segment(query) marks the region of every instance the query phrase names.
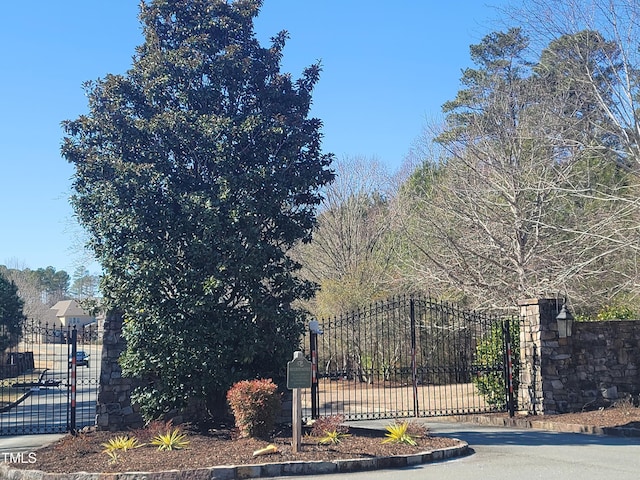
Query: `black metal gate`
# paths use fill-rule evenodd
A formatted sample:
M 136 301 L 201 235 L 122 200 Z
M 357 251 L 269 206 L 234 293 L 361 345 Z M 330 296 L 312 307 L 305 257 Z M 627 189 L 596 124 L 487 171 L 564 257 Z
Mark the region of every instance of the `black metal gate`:
M 98 328 L 93 324 L 77 328 L 43 325 L 36 321 L 30 320 L 25 323 L 21 336 L 0 358 L 0 435 L 62 433 L 95 424 L 96 406 L 102 344 Z
M 305 414 L 313 418 L 339 414 L 350 420 L 372 418 L 418 417 L 508 411 L 513 414 L 515 400 L 510 342 L 510 335 L 517 322 L 461 309 L 451 304 L 420 297 L 399 297 L 338 317 L 317 322 L 322 334 L 311 333 L 306 348 L 313 365 L 313 380 L 310 394 L 305 400 Z

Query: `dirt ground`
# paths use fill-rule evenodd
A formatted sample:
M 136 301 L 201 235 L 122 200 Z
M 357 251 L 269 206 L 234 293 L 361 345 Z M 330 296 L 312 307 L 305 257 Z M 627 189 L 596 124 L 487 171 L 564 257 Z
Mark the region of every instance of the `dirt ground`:
M 349 419 L 358 419 L 365 415 L 378 414 L 383 417 L 412 415 L 416 406 L 421 416 L 482 412 L 491 410 L 483 397 L 479 393 L 473 383 L 468 383 L 441 385 L 418 385 L 415 391 L 417 401 L 415 405 L 413 387 L 408 384 L 392 385 L 382 382 L 369 384 L 351 381 L 334 381 L 320 380 L 319 385 L 319 416 L 343 414 Z M 311 398 L 307 389 L 303 398 L 303 410 L 311 412 Z

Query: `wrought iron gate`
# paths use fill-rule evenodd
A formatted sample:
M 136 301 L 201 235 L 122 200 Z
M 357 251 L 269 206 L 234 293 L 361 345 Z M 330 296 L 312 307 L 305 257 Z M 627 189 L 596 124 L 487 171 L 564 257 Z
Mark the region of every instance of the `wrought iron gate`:
M 24 326 L 21 336 L 15 344 L 5 352 L 0 360 L 0 435 L 62 433 L 95 424 L 96 406 L 102 344 L 97 326 L 93 324 L 79 328 L 43 325 L 30 319 Z
M 461 309 L 451 304 L 420 297 L 398 297 L 339 317 L 318 321 L 322 334 L 311 333 L 306 348 L 314 367 L 311 393 L 305 400 L 306 415 L 313 417 L 341 414 L 349 419 L 437 416 L 504 411 L 513 412 L 515 400 L 510 342 L 510 335 L 517 322 Z

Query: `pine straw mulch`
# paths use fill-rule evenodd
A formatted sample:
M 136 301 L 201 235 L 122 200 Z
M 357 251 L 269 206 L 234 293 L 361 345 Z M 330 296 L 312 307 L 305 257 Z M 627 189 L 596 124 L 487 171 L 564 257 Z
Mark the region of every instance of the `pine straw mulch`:
M 293 454 L 291 444 L 291 431 L 280 431 L 267 441 L 248 438 L 237 438 L 233 429 L 222 427 L 200 432 L 185 426 L 184 430 L 189 441 L 188 447 L 182 450 L 158 451 L 156 447 L 148 444 L 152 436 L 143 430 L 132 432 L 95 432 L 81 433 L 76 436 L 66 436 L 56 443 L 37 451 L 35 464 L 12 464 L 12 467 L 59 473 L 86 472 L 154 472 L 172 470 L 188 470 L 223 465 L 232 465 L 276 463 L 291 461 L 330 461 L 339 459 L 368 458 L 379 456 L 404 455 L 459 445 L 459 441 L 454 439 L 427 435 L 417 440 L 418 446 L 399 444 L 382 443 L 384 432 L 378 432 L 378 436 L 361 432 L 353 433 L 337 445 L 318 445 L 318 438 L 306 435 L 302 436 L 302 451 Z M 117 462 L 111 461 L 101 445 L 119 435 L 133 435 L 146 446 L 119 453 Z M 253 452 L 270 444 L 277 446 L 277 453 L 253 458 Z

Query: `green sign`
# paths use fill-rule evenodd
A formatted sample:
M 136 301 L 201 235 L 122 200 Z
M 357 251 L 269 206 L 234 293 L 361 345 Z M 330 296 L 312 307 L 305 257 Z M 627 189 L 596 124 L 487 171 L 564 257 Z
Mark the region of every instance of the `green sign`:
M 302 357 L 297 357 L 287 363 L 287 389 L 307 388 L 311 388 L 311 378 L 312 366 L 311 362 Z

